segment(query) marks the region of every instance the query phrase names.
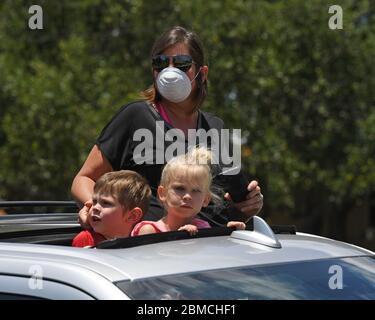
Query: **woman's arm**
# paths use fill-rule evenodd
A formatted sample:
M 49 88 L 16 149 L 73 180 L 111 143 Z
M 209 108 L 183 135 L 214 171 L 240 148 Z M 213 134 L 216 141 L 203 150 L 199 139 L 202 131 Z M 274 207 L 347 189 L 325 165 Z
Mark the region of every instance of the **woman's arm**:
M 89 212 L 92 205 L 92 199 L 93 191 L 95 183 L 101 176 L 107 172 L 113 171 L 112 166 L 102 153 L 99 148 L 95 145 L 92 149 L 81 169 L 78 173 L 74 179 L 72 184 L 71 191 L 73 196 L 79 203 L 83 204 L 83 208 L 79 211 L 79 222 L 83 228 L 88 229 L 91 227 L 91 223 L 90 216 Z
M 96 144 L 92 149 L 87 158 L 81 169 L 74 178 L 71 189 L 72 194 L 75 199 L 82 204 L 84 204 L 88 201 L 91 201 L 94 186 L 96 181 L 104 174 L 113 170 L 111 165 L 97 146 Z
M 247 197 L 246 195 L 246 200 L 243 201 L 238 203 L 234 203 L 234 206 L 241 211 L 246 218 L 245 221 L 248 221 L 250 218 L 259 213 L 263 206 L 263 196 L 261 192 L 261 188 L 259 186 L 257 181 L 253 180 L 249 184 L 247 188 L 248 192 Z M 228 200 L 231 200 L 230 194 L 226 193 L 224 197 Z

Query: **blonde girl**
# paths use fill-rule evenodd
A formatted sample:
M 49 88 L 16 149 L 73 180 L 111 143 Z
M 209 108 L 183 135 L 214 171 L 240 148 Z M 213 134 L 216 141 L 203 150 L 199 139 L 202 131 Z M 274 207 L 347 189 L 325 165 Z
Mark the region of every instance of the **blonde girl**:
M 212 199 L 215 202 L 220 201 L 218 197 L 212 193 L 211 188 L 212 177 L 210 165 L 212 153 L 204 148 L 201 147 L 193 149 L 186 154 L 174 158 L 167 163 L 162 172 L 161 179 L 157 192 L 166 214 L 159 221 L 142 221 L 135 226 L 131 234 L 132 236 L 162 232 L 186 230 L 191 234 L 195 234 L 199 229 L 211 227 L 207 222 L 196 217 L 203 207 L 207 206 Z M 243 229 L 246 227 L 244 223 L 231 221 L 226 225 L 230 227 L 234 226 L 238 229 Z

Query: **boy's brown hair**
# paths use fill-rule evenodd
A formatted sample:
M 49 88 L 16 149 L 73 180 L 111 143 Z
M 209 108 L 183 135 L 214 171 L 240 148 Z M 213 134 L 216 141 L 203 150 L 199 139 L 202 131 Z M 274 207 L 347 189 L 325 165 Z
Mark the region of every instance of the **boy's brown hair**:
M 142 208 L 143 213 L 147 212 L 149 206 L 151 195 L 151 190 L 146 179 L 136 172 L 128 170 L 122 170 L 120 171 L 108 172 L 98 179 L 94 187 L 94 194 L 98 194 L 109 195 L 117 199 L 122 206 L 127 210 L 131 210 L 136 207 Z

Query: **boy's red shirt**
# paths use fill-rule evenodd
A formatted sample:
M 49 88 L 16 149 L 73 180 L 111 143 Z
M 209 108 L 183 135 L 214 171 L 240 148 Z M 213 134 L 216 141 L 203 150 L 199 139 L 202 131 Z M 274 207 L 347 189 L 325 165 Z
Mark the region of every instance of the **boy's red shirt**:
M 95 246 L 107 239 L 104 236 L 99 233 L 98 233 L 93 230 L 86 230 L 81 232 L 73 239 L 72 246 L 74 247 L 78 247 Z

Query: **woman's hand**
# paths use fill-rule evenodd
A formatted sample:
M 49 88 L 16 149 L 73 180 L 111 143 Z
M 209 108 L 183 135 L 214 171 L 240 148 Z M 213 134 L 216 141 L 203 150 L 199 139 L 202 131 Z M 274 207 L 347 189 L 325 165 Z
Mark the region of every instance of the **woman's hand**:
M 258 182 L 254 180 L 249 183 L 247 190 L 249 191 L 246 197 L 246 200 L 238 203 L 234 203 L 234 206 L 242 212 L 249 218 L 250 218 L 258 213 L 262 209 L 263 205 L 263 196 L 261 192 L 261 188 L 258 186 Z M 228 200 L 231 200 L 230 194 L 226 193 L 224 197 Z
M 86 201 L 83 207 L 79 212 L 79 216 L 78 221 L 83 229 L 91 229 L 91 214 L 90 210 L 92 206 L 93 205 L 92 200 L 87 200 L 89 201 Z
M 237 231 L 238 230 L 245 230 L 246 226 L 247 225 L 243 222 L 237 221 L 231 221 L 227 223 L 227 227 L 235 227 Z
M 190 235 L 195 235 L 198 231 L 198 230 L 197 226 L 189 224 L 188 224 L 186 225 L 185 225 L 179 228 L 178 231 L 188 231 Z

